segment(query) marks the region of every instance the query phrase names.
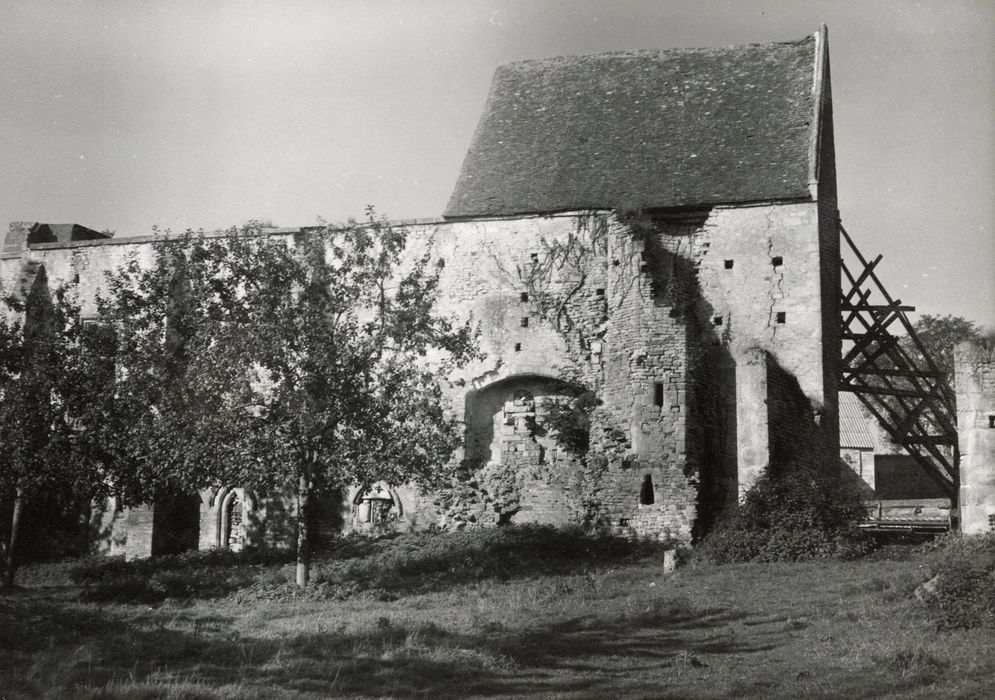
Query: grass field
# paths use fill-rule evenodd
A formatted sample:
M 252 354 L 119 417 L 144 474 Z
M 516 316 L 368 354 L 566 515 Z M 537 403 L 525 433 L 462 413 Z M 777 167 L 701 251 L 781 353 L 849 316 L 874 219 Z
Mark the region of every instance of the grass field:
M 23 570 L 23 588 L 0 598 L 0 697 L 170 698 L 467 697 L 662 698 L 993 697 L 995 630 L 940 632 L 920 613 L 910 595 L 921 563 L 909 548 L 886 549 L 860 561 L 687 567 L 665 576 L 661 555 L 650 546 L 524 530 L 504 529 L 487 533 L 350 543 L 318 560 L 313 592 L 304 598 L 285 582 L 292 574 L 290 564 L 278 556 L 180 558 L 136 567 L 115 562 L 31 566 Z

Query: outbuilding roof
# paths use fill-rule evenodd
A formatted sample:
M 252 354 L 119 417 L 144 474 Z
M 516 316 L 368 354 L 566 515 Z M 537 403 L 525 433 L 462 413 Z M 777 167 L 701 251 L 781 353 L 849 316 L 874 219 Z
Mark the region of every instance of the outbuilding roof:
M 811 145 L 818 132 L 817 107 L 821 76 L 818 39 L 824 32 L 798 41 L 719 48 L 625 52 L 531 60 L 498 67 L 484 110 L 445 214 L 449 218 L 539 213 L 596 208 L 657 208 L 809 198 L 813 168 Z
M 860 402 L 855 393 L 840 391 L 838 395 L 840 430 L 840 448 L 847 448 L 872 450 L 876 448 L 873 435 L 868 424 L 869 418 L 865 415 Z

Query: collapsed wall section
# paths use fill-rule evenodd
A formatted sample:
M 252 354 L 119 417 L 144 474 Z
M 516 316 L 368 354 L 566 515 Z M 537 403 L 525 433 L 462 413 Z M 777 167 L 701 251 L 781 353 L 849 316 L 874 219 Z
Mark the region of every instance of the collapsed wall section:
M 634 235 L 632 229 L 605 212 L 583 212 L 568 215 L 451 223 L 420 235 L 430 238 L 434 253 L 445 260 L 442 307 L 461 315 L 470 313 L 481 322 L 481 348 L 487 357 L 454 380 L 453 408 L 467 423 L 466 459 L 484 496 L 497 510 L 498 522 L 595 522 L 638 531 L 641 535 L 689 539 L 694 519 L 697 477 L 688 471 L 687 420 L 688 382 L 686 318 L 671 313 L 672 303 L 660 295 L 645 241 Z M 558 444 L 545 421 L 549 405 L 564 405 L 584 392 L 593 392 L 601 403 L 591 412 L 588 443 L 572 453 Z M 487 519 L 484 511 L 471 514 L 476 522 Z

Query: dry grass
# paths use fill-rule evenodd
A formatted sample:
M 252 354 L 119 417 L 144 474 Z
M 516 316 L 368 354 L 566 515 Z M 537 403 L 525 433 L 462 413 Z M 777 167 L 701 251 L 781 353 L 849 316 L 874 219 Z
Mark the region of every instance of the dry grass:
M 154 604 L 82 602 L 76 587 L 30 587 L 0 600 L 0 697 L 163 698 L 306 698 L 327 697 L 416 698 L 479 697 L 651 698 L 990 697 L 990 679 L 995 676 L 994 631 L 937 632 L 907 598 L 919 561 L 881 557 L 865 561 L 688 567 L 666 577 L 658 560 L 650 556 L 594 566 L 564 566 L 550 561 L 550 576 L 526 569 L 522 576 L 483 566 L 479 575 L 412 589 L 405 585 L 394 600 L 383 600 L 382 589 L 363 590 L 343 600 L 290 599 L 247 602 L 237 597 L 175 600 Z M 254 565 L 257 577 L 278 579 L 281 564 Z M 406 561 L 418 555 L 408 545 Z

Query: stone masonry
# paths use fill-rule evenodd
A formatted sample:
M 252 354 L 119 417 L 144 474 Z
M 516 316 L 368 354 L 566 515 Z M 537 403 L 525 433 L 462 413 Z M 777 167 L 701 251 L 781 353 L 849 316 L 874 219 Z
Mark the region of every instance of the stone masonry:
M 965 341 L 955 348 L 955 379 L 961 480 L 959 496 L 961 531 L 966 534 L 978 534 L 995 531 L 995 347 Z
M 439 312 L 479 322 L 483 358 L 444 380 L 452 415 L 467 426 L 460 458 L 472 472 L 466 497 L 423 493 L 406 484 L 356 484 L 327 510 L 327 529 L 455 527 L 509 523 L 598 523 L 635 536 L 688 542 L 703 513 L 736 503 L 774 458 L 813 458 L 835 466 L 839 451 L 836 386 L 839 345 L 839 240 L 827 43 L 825 29 L 799 42 L 703 50 L 646 52 L 528 62 L 501 68 L 444 219 L 405 222 L 412 261 L 427 251 L 443 262 Z M 81 226 L 14 223 L 0 255 L 0 286 L 11 291 L 24 285 L 28 269 L 44 268 L 51 284 L 74 283 L 84 315 L 92 315 L 107 272 L 129 261 L 152 265 L 151 237 L 109 238 Z M 197 546 L 230 548 L 291 541 L 292 499 L 281 494 L 252 494 L 237 484 L 223 484 L 173 508 L 193 508 Z M 170 539 L 145 530 L 154 507 L 108 508 L 103 516 L 109 551 L 141 556 L 188 536 L 179 531 Z M 597 396 L 586 455 L 560 448 L 546 421 L 550 406 L 567 404 L 585 391 Z M 308 235 L 306 228 L 264 230 L 272 237 Z

